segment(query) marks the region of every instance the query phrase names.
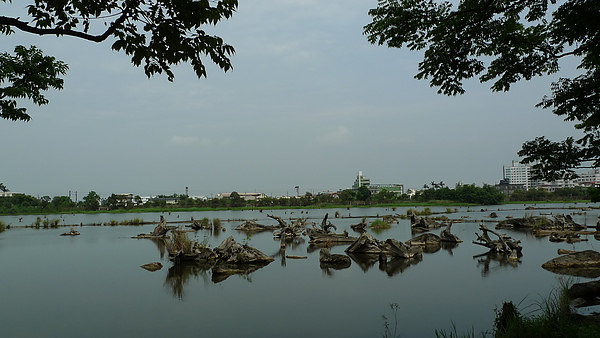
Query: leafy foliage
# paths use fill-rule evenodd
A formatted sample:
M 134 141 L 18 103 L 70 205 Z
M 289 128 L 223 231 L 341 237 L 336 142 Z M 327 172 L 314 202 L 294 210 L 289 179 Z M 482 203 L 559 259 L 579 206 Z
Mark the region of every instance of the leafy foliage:
M 37 0 L 27 6 L 27 18 L 0 16 L 0 34 L 12 34 L 16 30 L 39 35 L 70 36 L 98 43 L 113 38 L 112 49 L 129 55 L 134 66 L 142 66 L 147 77 L 165 72 L 169 81 L 173 81 L 174 75 L 171 66 L 186 62 L 190 63 L 197 77 L 205 77 L 207 73 L 203 58 L 207 57 L 225 72 L 232 68 L 230 58 L 236 50 L 217 36 L 208 34 L 202 27 L 215 25 L 221 20 L 230 18 L 238 7 L 238 0 L 185 0 L 173 1 L 151 0 L 113 0 L 91 1 L 69 0 L 60 1 L 46 0 Z M 15 56 L 0 54 L 0 84 L 10 84 L 0 91 L 0 118 L 29 121 L 30 116 L 25 113 L 25 108 L 18 108 L 15 98 L 29 98 L 39 105 L 49 102 L 39 93 L 50 88 L 61 89 L 64 81 L 57 76 L 66 74 L 67 64 L 44 55 L 35 46 L 28 49 L 18 45 Z M 4 97 L 14 98 L 4 101 Z
M 16 99 L 25 98 L 32 100 L 36 105 L 43 105 L 49 102 L 41 92 L 51 88 L 58 89 L 62 89 L 64 80 L 58 77 L 65 74 L 68 68 L 66 64 L 50 56 L 44 56 L 42 51 L 33 46 L 26 48 L 23 46 L 18 46 L 14 50 L 15 54 L 11 55 L 7 53 L 0 53 L 0 84 L 6 85 L 0 88 L 0 117 L 14 121 L 19 120 L 27 121 L 31 118 L 26 112 L 26 108 L 18 107 Z
M 450 201 L 455 201 L 465 203 L 471 203 L 485 205 L 492 205 L 501 204 L 505 198 L 504 194 L 488 184 L 481 187 L 477 187 L 474 185 L 458 185 L 455 189 L 451 189 L 445 186 L 441 188 L 430 188 L 420 191 L 415 197 L 416 200 L 423 201 L 441 200 Z
M 523 163 L 540 162 L 534 166 L 534 178 L 551 181 L 560 178 L 568 179 L 576 176 L 573 169 L 587 166 L 596 167 L 600 166 L 600 74 L 600 2 L 593 0 L 567 0 L 557 5 L 555 1 L 539 0 L 495 1 L 463 0 L 457 3 L 445 1 L 421 0 L 379 0 L 378 7 L 368 12 L 374 20 L 363 28 L 369 42 L 390 47 L 424 50 L 423 60 L 419 64 L 417 79 L 429 80 L 431 86 L 438 87 L 438 94 L 455 95 L 464 93 L 463 81 L 475 77 L 481 82 L 492 82 L 491 91 L 508 91 L 515 82 L 554 73 L 560 69 L 558 62 L 572 56 L 578 60 L 582 74 L 573 78 L 563 78 L 552 84 L 552 95 L 544 98 L 538 106 L 552 109 L 554 114 L 564 117 L 566 121 L 575 121 L 575 128 L 583 132 L 584 136 L 579 139 L 568 138 L 561 142 L 554 142 L 541 137 L 524 144 L 519 155 L 524 157 Z

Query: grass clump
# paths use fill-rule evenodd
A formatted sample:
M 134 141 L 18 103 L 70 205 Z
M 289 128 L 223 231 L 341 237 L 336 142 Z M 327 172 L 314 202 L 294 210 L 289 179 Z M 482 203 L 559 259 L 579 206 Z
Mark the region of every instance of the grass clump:
M 135 218 L 131 220 L 125 220 L 120 222 L 119 225 L 120 225 L 139 226 L 144 224 L 144 222 L 142 219 L 138 218 Z
M 368 226 L 372 229 L 387 229 L 391 228 L 391 225 L 383 220 L 377 219 L 375 221 L 371 222 L 372 223 Z
M 4 221 L 0 221 L 0 233 L 5 231 L 7 227 L 7 225 Z
M 409 216 L 413 213 L 418 216 L 428 216 L 433 214 L 433 213 L 429 207 L 425 207 L 424 209 L 420 211 L 416 209 L 410 208 L 407 210 L 406 215 Z
M 172 255 L 176 255 L 179 253 L 188 254 L 192 253 L 192 249 L 195 242 L 188 236 L 187 232 L 179 230 L 172 230 L 170 238 L 166 242 L 166 247 L 168 252 Z

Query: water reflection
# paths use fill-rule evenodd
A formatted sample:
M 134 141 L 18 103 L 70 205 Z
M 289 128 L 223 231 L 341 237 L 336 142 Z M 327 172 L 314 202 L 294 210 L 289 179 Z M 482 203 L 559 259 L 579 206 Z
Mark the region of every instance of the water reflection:
M 479 255 L 472 257 L 477 259 L 477 266 L 481 268 L 481 273 L 482 277 L 488 277 L 492 272 L 499 271 L 503 270 L 509 267 L 516 269 L 521 262 L 518 260 L 509 259 L 507 255 L 504 255 L 493 252 L 490 252 Z M 494 266 L 491 264 L 494 263 Z
M 184 263 L 180 263 L 172 266 L 168 271 L 164 284 L 172 293 L 176 297 L 182 301 L 184 298 L 185 292 L 185 287 L 193 276 L 194 278 L 201 277 L 207 284 L 210 279 L 209 271 L 213 265 L 209 264 L 193 263 L 188 262 Z
M 416 264 L 422 261 L 422 256 L 416 256 L 412 258 L 404 258 L 394 257 L 388 261 L 384 256 L 372 254 L 367 254 L 349 253 L 348 256 L 365 272 L 369 271 L 377 262 L 379 270 L 384 272 L 390 277 L 403 272 L 411 266 Z

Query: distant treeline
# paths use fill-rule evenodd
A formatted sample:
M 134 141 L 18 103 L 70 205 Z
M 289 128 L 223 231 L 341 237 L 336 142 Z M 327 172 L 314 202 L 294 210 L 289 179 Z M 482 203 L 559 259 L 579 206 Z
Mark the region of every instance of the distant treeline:
M 572 188 L 559 189 L 554 192 L 549 192 L 542 190 L 515 191 L 508 197 L 490 185 L 479 187 L 472 185 L 458 185 L 453 189 L 440 184 L 436 184 L 431 187 L 425 185 L 423 190 L 418 191 L 412 196 L 396 193 L 384 189 L 373 195 L 366 187 L 362 187 L 355 191 L 348 189 L 338 193 L 314 195 L 308 192 L 302 196 L 282 197 L 267 197 L 256 200 L 245 201 L 237 192 L 232 192 L 230 198 L 195 199 L 183 194 L 163 195 L 144 203 L 138 195 L 134 197 L 114 194 L 103 200 L 96 192 L 92 191 L 81 201 L 76 203 L 67 196 L 58 196 L 51 198 L 47 196 L 39 198 L 27 195 L 21 194 L 0 198 L 0 214 L 5 215 L 62 213 L 103 210 L 129 210 L 155 208 L 166 209 L 189 208 L 212 208 L 216 209 L 227 208 L 254 207 L 258 208 L 281 207 L 318 207 L 364 205 L 388 204 L 412 202 L 463 203 L 483 205 L 496 205 L 508 201 L 550 201 L 587 200 L 598 201 L 598 193 L 600 189 Z

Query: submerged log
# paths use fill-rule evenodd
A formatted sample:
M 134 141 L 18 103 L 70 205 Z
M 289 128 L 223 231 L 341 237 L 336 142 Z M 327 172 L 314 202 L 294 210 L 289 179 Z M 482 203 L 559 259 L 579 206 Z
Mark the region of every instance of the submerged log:
M 412 246 L 440 246 L 441 244 L 441 238 L 438 236 L 434 234 L 429 233 L 425 233 L 411 239 L 405 242 L 407 245 Z
M 247 220 L 235 228 L 235 230 L 246 232 L 257 232 L 272 231 L 282 228 L 278 225 L 266 225 L 260 224 L 254 221 L 248 220 Z
M 560 274 L 584 277 L 589 277 L 593 278 L 600 277 L 600 253 L 594 250 L 574 251 L 564 251 L 560 250 L 559 254 L 565 254 L 550 260 L 542 264 L 542 268 L 552 272 Z
M 80 232 L 77 231 L 72 228 L 70 228 L 72 229 L 68 232 L 60 234 L 60 236 L 76 236 L 80 235 Z
M 149 263 L 142 265 L 141 266 L 141 267 L 147 270 L 152 272 L 160 270 L 163 266 L 162 263 L 158 262 L 151 262 L 153 263 Z

